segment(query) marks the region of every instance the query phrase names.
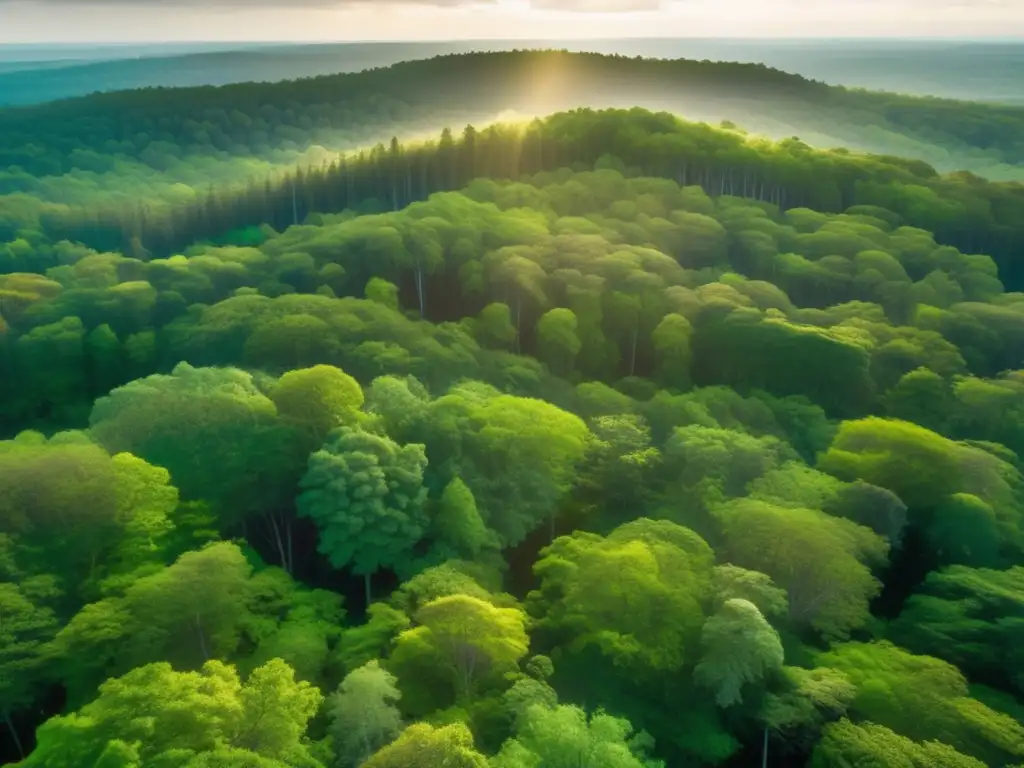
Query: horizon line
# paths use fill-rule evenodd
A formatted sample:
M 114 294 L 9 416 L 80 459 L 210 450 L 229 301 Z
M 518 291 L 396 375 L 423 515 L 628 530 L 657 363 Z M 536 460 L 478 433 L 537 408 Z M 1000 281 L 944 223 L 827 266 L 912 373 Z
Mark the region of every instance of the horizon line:
M 705 41 L 738 42 L 765 41 L 790 42 L 840 41 L 847 42 L 980 42 L 1024 45 L 1024 36 L 1010 36 L 894 35 L 860 36 L 832 35 L 825 36 L 807 35 L 784 36 L 776 35 L 740 35 L 732 36 L 710 35 L 672 36 L 628 35 L 608 37 L 600 36 L 560 37 L 497 37 L 479 36 L 460 38 L 375 38 L 329 39 L 239 39 L 98 40 L 88 41 L 59 39 L 28 42 L 0 40 L 0 47 L 29 47 L 52 46 L 83 47 L 109 46 L 214 45 L 300 45 L 389 44 L 441 44 L 485 42 L 491 43 L 540 42 L 562 43 L 575 42 L 660 41 Z

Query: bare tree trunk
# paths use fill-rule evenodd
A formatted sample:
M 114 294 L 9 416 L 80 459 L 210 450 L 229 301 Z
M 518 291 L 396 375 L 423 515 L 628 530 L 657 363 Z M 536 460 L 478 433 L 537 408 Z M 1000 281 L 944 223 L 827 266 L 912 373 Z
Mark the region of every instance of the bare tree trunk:
M 273 533 L 273 541 L 276 547 L 281 563 L 282 568 L 291 575 L 291 573 L 284 541 L 275 513 L 270 513 L 267 517 L 270 523 Z
M 767 768 L 768 762 L 768 728 L 766 725 L 764 728 L 763 747 L 762 768 Z
M 415 280 L 419 305 L 421 319 L 425 318 L 425 294 L 424 277 L 422 265 L 418 263 L 416 269 Z
M 364 583 L 366 603 L 367 608 L 369 607 L 372 601 L 371 577 L 369 573 L 364 574 Z
M 5 723 L 11 735 L 21 760 L 25 758 L 24 748 L 19 735 L 10 717 L 10 713 L 5 710 L 3 715 Z

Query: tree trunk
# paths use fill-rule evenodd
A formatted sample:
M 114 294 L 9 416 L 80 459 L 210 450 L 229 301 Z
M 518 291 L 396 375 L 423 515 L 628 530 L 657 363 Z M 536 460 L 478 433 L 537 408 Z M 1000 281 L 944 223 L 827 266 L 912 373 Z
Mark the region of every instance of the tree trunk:
M 762 768 L 767 768 L 768 762 L 768 728 L 766 725 L 764 728 L 763 747 Z
M 268 518 L 274 535 L 273 539 L 280 559 L 282 568 L 287 572 L 291 574 L 286 550 L 280 527 L 274 513 L 269 513 Z
M 416 274 L 415 278 L 421 319 L 425 318 L 425 290 L 423 269 L 421 264 L 417 264 Z
M 371 577 L 369 573 L 364 574 L 364 583 L 366 604 L 367 608 L 371 605 L 372 600 Z
M 25 754 L 22 742 L 16 728 L 11 720 L 10 713 L 5 710 L 3 715 L 5 723 L 11 735 L 19 755 L 22 760 L 25 758 Z

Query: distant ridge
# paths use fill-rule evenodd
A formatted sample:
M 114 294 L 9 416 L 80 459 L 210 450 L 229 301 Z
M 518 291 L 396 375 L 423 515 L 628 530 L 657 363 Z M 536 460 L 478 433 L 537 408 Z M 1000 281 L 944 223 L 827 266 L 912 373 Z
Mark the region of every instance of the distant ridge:
M 55 47 L 57 60 L 47 60 L 46 47 L 40 47 L 35 66 L 25 62 L 31 47 L 0 46 L 0 104 L 29 104 L 105 91 L 155 86 L 174 87 L 221 85 L 246 81 L 269 82 L 356 71 L 451 53 L 552 48 L 651 58 L 755 62 L 829 83 L 914 94 L 1024 103 L 1019 83 L 1024 79 L 1024 44 L 979 44 L 968 41 L 886 40 L 765 40 L 669 38 L 542 41 L 478 40 L 435 42 L 372 42 L 299 44 L 277 43 L 239 43 L 145 46 Z
M 323 143 L 348 124 L 347 114 L 388 111 L 401 122 L 414 123 L 420 116 L 457 122 L 468 116 L 514 110 L 524 114 L 543 114 L 578 106 L 611 107 L 641 106 L 678 112 L 693 120 L 737 120 L 751 129 L 771 135 L 784 131 L 816 132 L 845 138 L 835 127 L 854 127 L 907 135 L 954 150 L 997 152 L 1002 163 L 1024 163 L 1024 107 L 986 105 L 931 98 L 914 98 L 832 86 L 760 64 L 658 59 L 548 50 L 450 54 L 347 74 L 325 75 L 277 83 L 253 83 L 185 88 L 157 87 L 93 95 L 35 106 L 0 110 L 0 165 L 17 165 L 35 173 L 30 167 L 41 143 L 49 149 L 87 145 L 96 147 L 138 136 L 147 144 L 154 132 L 184 148 L 196 143 L 196 125 L 208 126 L 200 134 L 222 133 L 240 147 L 250 141 L 246 121 L 267 118 L 276 128 L 264 143 L 266 147 Z

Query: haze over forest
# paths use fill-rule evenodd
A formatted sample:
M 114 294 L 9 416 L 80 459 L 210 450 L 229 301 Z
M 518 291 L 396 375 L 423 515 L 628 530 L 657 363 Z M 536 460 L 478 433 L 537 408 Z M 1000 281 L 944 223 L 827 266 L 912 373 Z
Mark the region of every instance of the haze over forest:
M 1024 44 L 1009 41 L 997 43 L 960 40 L 915 40 L 652 38 L 630 39 L 481 40 L 477 41 L 289 44 L 285 43 L 174 43 L 147 45 L 0 45 L 0 104 L 28 104 L 98 91 L 150 86 L 216 85 L 246 81 L 271 81 L 355 71 L 448 53 L 519 48 L 552 48 L 651 57 L 759 63 L 831 84 L 951 98 L 1024 104 Z

